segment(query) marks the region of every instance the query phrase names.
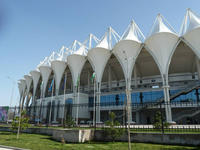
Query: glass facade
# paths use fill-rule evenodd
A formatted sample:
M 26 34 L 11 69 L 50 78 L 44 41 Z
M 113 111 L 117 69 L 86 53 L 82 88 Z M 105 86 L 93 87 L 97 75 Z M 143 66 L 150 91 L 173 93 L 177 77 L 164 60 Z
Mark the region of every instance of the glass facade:
M 137 104 L 146 103 L 155 102 L 160 99 L 164 97 L 164 94 L 162 90 L 158 91 L 154 91 L 144 92 L 133 93 L 131 94 L 131 98 L 132 104 Z M 112 105 L 110 106 L 117 105 L 123 105 L 126 101 L 126 95 L 125 93 L 121 93 L 119 94 L 103 95 L 101 96 L 100 105 L 103 106 L 107 106 Z M 186 102 L 197 101 L 196 91 L 194 88 L 194 90 L 186 94 L 183 93 L 183 94 L 179 96 L 174 99 L 173 98 L 173 102 Z M 93 105 L 93 97 L 89 97 L 89 107 L 92 107 Z M 170 95 L 173 95 L 181 91 L 179 90 L 170 90 Z M 200 92 L 199 89 L 198 92 Z
M 200 92 L 199 88 L 196 92 L 196 89 L 192 90 L 191 92 L 184 94 L 181 95 L 177 97 L 172 101 L 175 102 L 192 102 L 197 101 L 198 98 L 196 97 L 199 97 L 198 94 Z

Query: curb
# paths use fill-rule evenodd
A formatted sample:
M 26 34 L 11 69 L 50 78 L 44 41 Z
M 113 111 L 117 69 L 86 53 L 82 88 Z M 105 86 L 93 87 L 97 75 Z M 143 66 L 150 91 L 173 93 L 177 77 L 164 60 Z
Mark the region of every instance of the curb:
M 29 149 L 25 149 L 14 147 L 2 145 L 0 145 L 0 148 L 7 148 L 9 150 L 31 150 Z

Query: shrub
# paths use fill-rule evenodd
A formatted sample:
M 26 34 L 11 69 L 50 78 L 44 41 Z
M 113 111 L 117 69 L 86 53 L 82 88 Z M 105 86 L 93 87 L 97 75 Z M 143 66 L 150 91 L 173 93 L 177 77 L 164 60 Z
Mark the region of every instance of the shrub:
M 155 129 L 162 129 L 162 119 L 161 112 L 159 111 L 157 111 L 154 119 L 154 124 L 153 125 Z M 169 127 L 169 123 L 165 122 L 163 122 L 163 128 L 168 128 Z
M 65 124 L 68 128 L 74 127 L 75 123 L 75 122 L 72 118 L 72 117 L 68 115 L 66 118 L 66 120 L 64 126 L 65 128 Z
M 109 113 L 109 118 L 111 119 L 104 124 L 109 127 L 104 128 L 106 134 L 111 137 L 111 138 L 113 142 L 124 133 L 124 129 L 122 128 L 116 127 L 120 125 L 120 124 L 119 122 L 115 120 L 116 116 L 114 112 L 110 112 L 112 113 Z
M 17 131 L 17 130 L 19 126 L 19 120 L 20 122 L 20 131 L 22 131 L 26 129 L 30 126 L 28 122 L 29 122 L 29 119 L 26 115 L 26 111 L 22 111 L 21 114 L 21 118 L 18 117 L 20 116 L 16 116 L 13 120 L 11 124 L 11 127 L 13 131 Z

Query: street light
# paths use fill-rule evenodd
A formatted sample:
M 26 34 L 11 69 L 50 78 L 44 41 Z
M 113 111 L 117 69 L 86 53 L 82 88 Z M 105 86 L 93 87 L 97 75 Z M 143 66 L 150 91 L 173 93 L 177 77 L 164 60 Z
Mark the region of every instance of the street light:
M 129 86 L 130 82 L 128 75 L 129 71 L 128 69 L 128 65 L 129 59 L 133 58 L 131 57 L 128 59 L 127 55 L 125 51 L 123 51 L 123 52 L 125 56 L 125 61 L 127 62 L 126 65 L 127 69 L 126 70 L 127 72 L 126 79 L 127 77 L 126 82 L 126 89 L 127 101 L 126 106 L 127 104 L 126 108 L 127 107 L 128 123 L 128 142 L 129 150 L 131 150 L 131 146 L 130 131 L 130 87 L 129 89 L 130 85 Z
M 7 124 L 9 119 L 10 119 L 9 116 L 10 110 L 12 103 L 14 92 L 14 90 L 16 82 L 15 80 L 8 76 L 7 75 L 7 79 L 8 79 L 13 82 L 11 83 L 13 84 L 12 87 L 10 99 L 9 110 L 8 108 L 8 113 Z

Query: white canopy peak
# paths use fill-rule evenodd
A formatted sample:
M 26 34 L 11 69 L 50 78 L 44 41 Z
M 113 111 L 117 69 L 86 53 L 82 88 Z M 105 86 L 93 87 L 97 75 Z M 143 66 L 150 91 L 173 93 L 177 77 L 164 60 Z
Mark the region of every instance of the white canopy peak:
M 26 82 L 25 79 L 20 79 L 19 81 L 21 85 L 21 86 L 24 90 L 26 86 Z
M 176 33 L 176 32 L 173 28 L 163 16 L 159 13 L 156 18 L 156 20 L 155 20 L 150 32 L 150 33 L 148 37 L 152 36 L 153 34 L 163 32 Z
M 135 41 L 140 42 L 144 41 L 145 38 L 143 34 L 133 19 L 130 24 L 129 24 L 127 28 L 123 34 L 120 40 L 131 40 Z
M 89 34 L 88 38 L 81 44 L 85 45 L 85 49 L 86 47 L 89 51 L 92 47 L 93 49 L 100 41 L 95 35 L 91 34 Z
M 76 40 L 72 43 L 72 44 L 69 49 L 66 49 L 66 52 L 67 56 L 74 54 L 85 55 L 87 54 L 87 47 L 83 44 L 80 42 Z
M 107 33 L 108 35 L 107 31 L 101 40 L 97 45 L 96 47 L 105 48 L 105 49 L 109 49 L 108 40 L 107 41 L 108 36 Z
M 36 67 L 39 68 L 41 66 L 50 66 L 50 62 L 49 57 L 45 57 L 43 61 L 41 61 L 39 65 Z
M 27 78 L 32 79 L 32 77 L 29 73 L 28 75 L 24 75 L 25 80 Z
M 115 30 L 111 27 L 109 27 L 108 30 L 104 35 L 96 47 L 102 47 L 100 48 L 110 49 L 110 50 L 112 49 L 112 45 L 116 44 L 120 39 L 121 38 Z
M 86 56 L 87 55 L 87 51 L 85 45 L 81 45 L 79 49 L 72 54 L 76 54 Z
M 58 60 L 60 56 L 59 53 L 58 53 L 54 51 L 53 51 L 49 58 L 49 60 L 50 62 L 56 60 Z
M 187 32 L 190 31 L 195 28 L 200 26 L 200 16 L 199 16 L 193 12 L 190 8 L 188 8 L 184 17 L 183 22 L 181 26 L 180 33 L 181 36 Z
M 69 50 L 71 50 L 72 54 L 74 51 L 78 51 L 76 50 L 80 48 L 79 47 L 83 44 L 82 43 L 76 40 L 74 40 L 74 41 L 70 47 L 69 46 Z

